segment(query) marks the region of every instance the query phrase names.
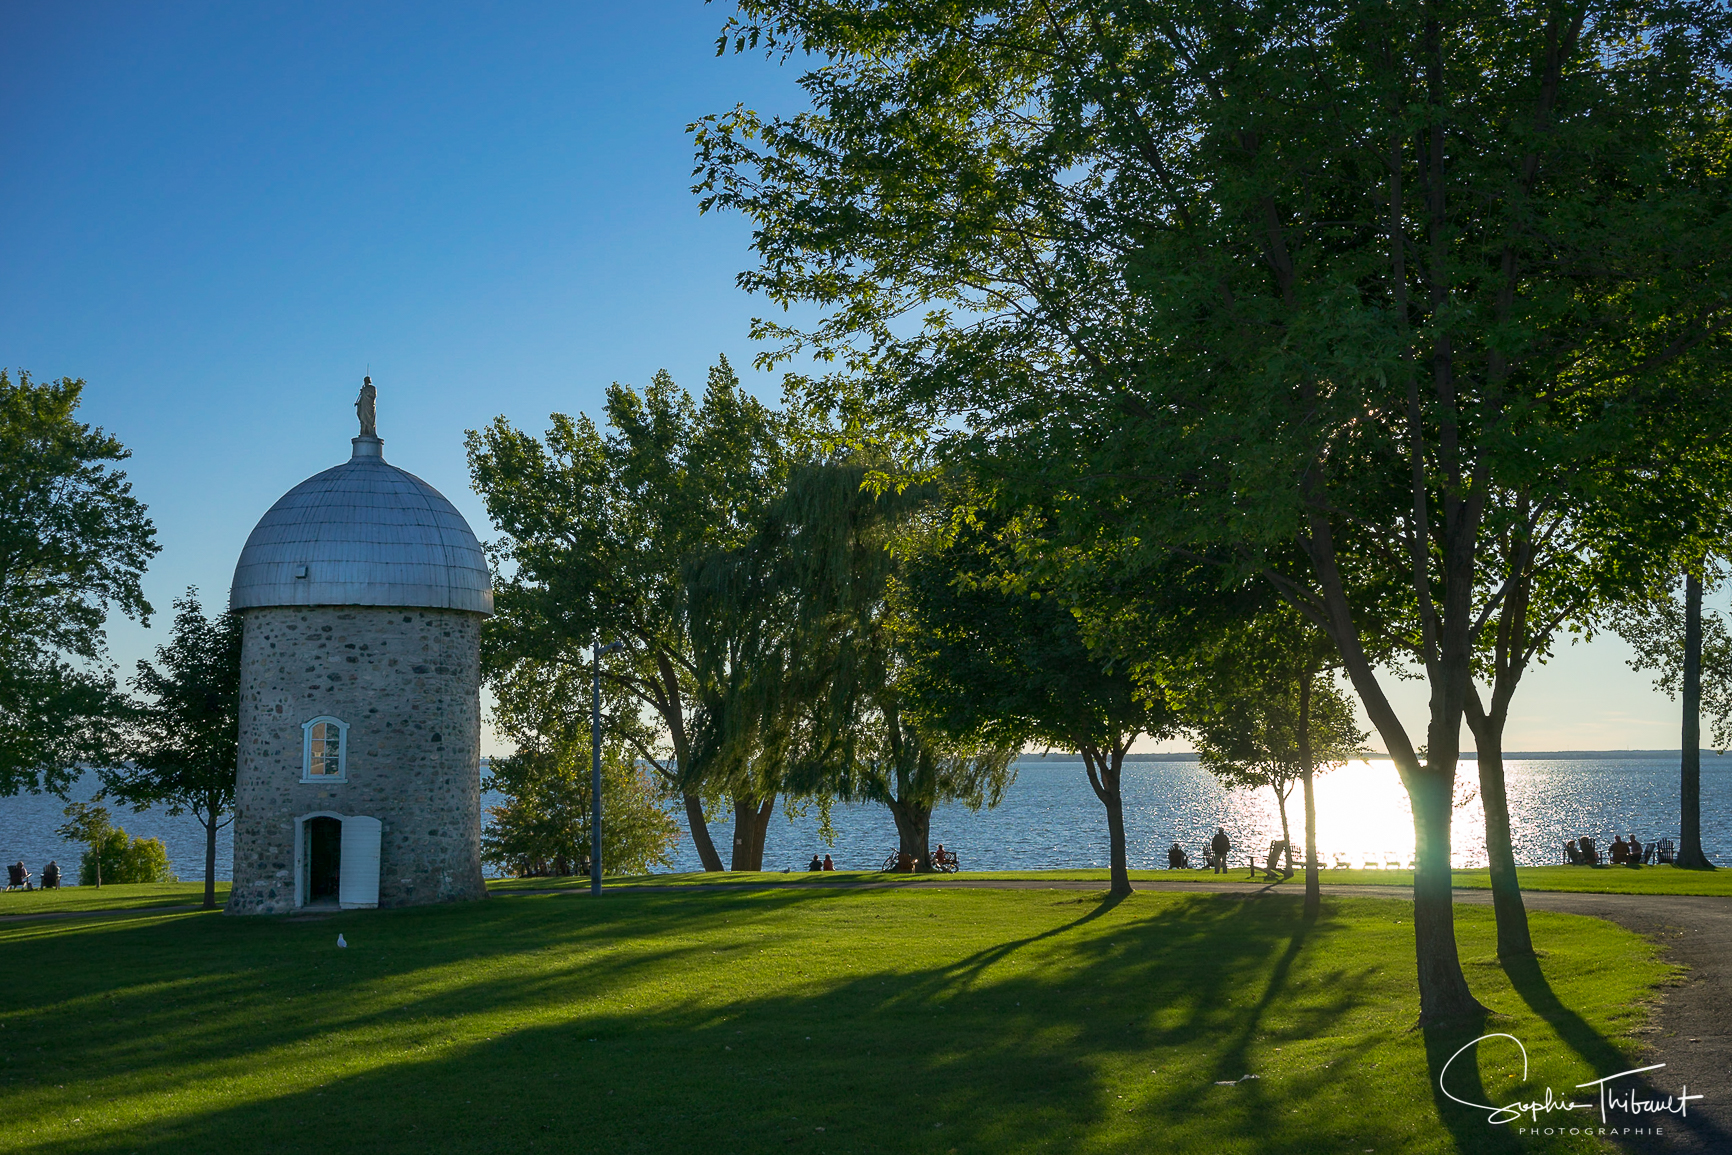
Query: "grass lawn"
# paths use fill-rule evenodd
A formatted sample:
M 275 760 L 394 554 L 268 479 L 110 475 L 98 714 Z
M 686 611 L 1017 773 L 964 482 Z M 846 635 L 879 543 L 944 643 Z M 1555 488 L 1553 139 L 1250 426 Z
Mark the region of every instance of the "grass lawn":
M 24 915 L 51 912 L 142 909 L 167 906 L 194 905 L 203 903 L 204 883 L 200 881 L 158 884 L 109 884 L 102 887 L 65 887 L 48 891 L 0 891 L 0 916 Z M 216 895 L 219 904 L 225 902 L 230 886 L 229 882 L 217 882 Z
M 1639 868 L 1563 866 L 1517 868 L 1522 888 L 1537 891 L 1703 895 L 1732 895 L 1732 869 L 1693 871 L 1654 865 Z M 608 889 L 648 886 L 757 883 L 814 886 L 837 882 L 930 882 L 950 878 L 983 880 L 1078 881 L 1108 882 L 1106 869 L 968 872 L 957 875 L 887 875 L 872 871 L 840 871 L 819 873 L 743 872 L 662 874 L 606 879 Z M 1412 872 L 1404 870 L 1322 870 L 1322 884 L 1412 886 Z M 1205 870 L 1131 870 L 1132 881 L 1247 882 L 1249 872 L 1242 867 L 1224 876 Z M 515 890 L 586 889 L 590 883 L 587 877 L 494 880 L 489 888 L 502 892 Z M 1490 889 L 1487 869 L 1454 871 L 1454 885 L 1461 888 Z M 1278 885 L 1302 889 L 1303 873 Z
M 1523 1084 L 1517 1056 L 1487 1047 L 1451 1068 L 1457 1094 L 1487 1104 L 1537 1095 L 1626 1067 L 1651 989 L 1668 973 L 1645 941 L 1597 919 L 1531 913 L 1541 964 L 1507 971 L 1495 962 L 1489 909 L 1457 909 L 1463 955 L 1475 993 L 1497 1013 L 1484 1023 L 1417 1032 L 1409 903 L 1391 899 L 1327 899 L 1322 919 L 1306 924 L 1295 897 L 1141 893 L 1117 904 L 1089 892 L 787 887 L 735 891 L 614 892 L 601 903 L 554 896 L 397 911 L 244 919 L 195 912 L 0 924 L 0 968 L 16 977 L 0 1007 L 0 1150 L 40 1152 L 940 1152 L 1405 1152 L 1598 1150 L 1592 1138 L 1521 1139 L 1462 1107 L 1439 1108 L 1434 1072 L 1460 1045 L 1485 1032 L 1508 1031 L 1525 1041 L 1534 1066 Z

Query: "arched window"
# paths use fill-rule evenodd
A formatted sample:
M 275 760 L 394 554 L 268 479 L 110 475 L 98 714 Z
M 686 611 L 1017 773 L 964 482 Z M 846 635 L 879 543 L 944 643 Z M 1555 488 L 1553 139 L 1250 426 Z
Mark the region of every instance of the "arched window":
M 303 724 L 304 740 L 302 782 L 346 781 L 346 738 L 347 724 L 338 719 L 330 717 L 318 717 Z

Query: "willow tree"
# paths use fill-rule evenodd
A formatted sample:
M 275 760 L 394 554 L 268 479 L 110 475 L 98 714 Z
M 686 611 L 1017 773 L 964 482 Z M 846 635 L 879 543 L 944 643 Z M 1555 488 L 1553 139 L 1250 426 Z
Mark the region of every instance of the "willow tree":
M 1015 741 L 948 735 L 926 723 L 909 688 L 909 625 L 897 596 L 919 522 L 934 515 L 931 485 L 880 484 L 891 466 L 882 456 L 882 443 L 865 434 L 792 470 L 787 488 L 748 547 L 709 574 L 716 597 L 731 606 L 739 621 L 710 652 L 726 668 L 709 681 L 731 688 L 730 709 L 712 711 L 711 718 L 735 720 L 723 742 L 739 780 L 763 794 L 770 776 L 794 796 L 880 803 L 891 812 L 901 853 L 923 870 L 931 870 L 931 818 L 936 805 L 955 802 L 975 809 L 997 805 L 1014 776 Z M 722 623 L 728 615 L 712 612 L 704 619 Z
M 660 721 L 658 729 L 633 733 L 636 751 L 681 798 L 691 837 L 705 870 L 723 869 L 707 827 L 705 767 L 699 766 L 691 735 L 714 691 L 703 685 L 693 637 L 691 577 L 707 558 L 749 538 L 781 484 L 785 469 L 782 418 L 745 393 L 725 359 L 712 369 L 700 403 L 661 372 L 642 393 L 617 383 L 607 391 L 606 434 L 588 416 L 553 415 L 544 439 L 515 428 L 502 416 L 467 440 L 473 482 L 502 538 L 492 546 L 496 564 L 496 614 L 483 631 L 483 669 L 494 681 L 523 659 L 580 666 L 598 637 L 618 638 L 626 649 L 603 663 L 603 678 L 632 696 Z
M 696 125 L 704 204 L 749 216 L 759 263 L 741 282 L 782 305 L 817 306 L 811 325 L 759 324 L 780 351 L 845 357 L 908 409 L 950 416 L 950 446 L 1000 482 L 1051 502 L 1077 540 L 1114 536 L 1117 557 L 1171 550 L 1264 581 L 1329 637 L 1412 802 L 1416 847 L 1414 930 L 1422 1022 L 1477 1012 L 1455 945 L 1449 862 L 1455 774 L 1477 653 L 1504 588 L 1493 553 L 1495 493 L 1593 511 L 1603 464 L 1627 480 L 1630 466 L 1607 447 L 1643 444 L 1635 460 L 1659 461 L 1658 436 L 1690 455 L 1725 434 L 1729 231 L 1726 153 L 1732 17 L 1724 6 L 1621 0 L 1565 6 L 1271 3 L 1260 7 L 912 0 L 891 12 L 868 0 L 746 0 L 722 41 L 816 61 L 802 79 L 814 108 L 779 120 L 740 110 Z M 1411 733 L 1391 705 L 1377 631 L 1408 619 L 1430 696 L 1424 736 Z M 1690 498 L 1690 486 L 1661 470 L 1646 479 L 1659 509 Z

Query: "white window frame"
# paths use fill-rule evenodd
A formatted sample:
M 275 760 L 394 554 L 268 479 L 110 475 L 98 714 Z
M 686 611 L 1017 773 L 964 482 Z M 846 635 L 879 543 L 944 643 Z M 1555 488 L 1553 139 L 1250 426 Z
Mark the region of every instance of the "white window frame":
M 303 754 L 301 783 L 346 783 L 346 744 L 348 723 L 331 716 L 318 716 L 303 723 Z M 311 774 L 311 732 L 313 727 L 321 722 L 338 728 L 338 766 L 336 775 L 326 774 L 316 776 Z

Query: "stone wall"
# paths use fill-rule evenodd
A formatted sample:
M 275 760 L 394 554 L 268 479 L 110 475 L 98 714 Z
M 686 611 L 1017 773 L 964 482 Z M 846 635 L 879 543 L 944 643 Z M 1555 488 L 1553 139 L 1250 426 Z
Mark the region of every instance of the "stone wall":
M 377 607 L 276 607 L 244 610 L 233 889 L 226 909 L 231 913 L 275 913 L 294 909 L 297 817 L 316 812 L 369 816 L 381 820 L 380 907 L 486 897 L 479 856 L 479 614 L 445 610 Z M 347 722 L 346 782 L 302 782 L 303 723 L 324 715 Z

